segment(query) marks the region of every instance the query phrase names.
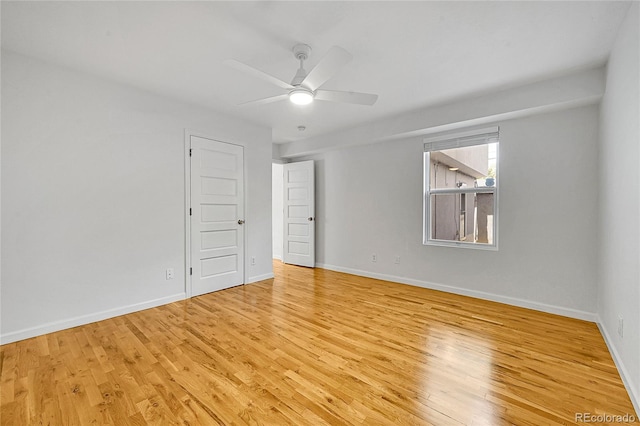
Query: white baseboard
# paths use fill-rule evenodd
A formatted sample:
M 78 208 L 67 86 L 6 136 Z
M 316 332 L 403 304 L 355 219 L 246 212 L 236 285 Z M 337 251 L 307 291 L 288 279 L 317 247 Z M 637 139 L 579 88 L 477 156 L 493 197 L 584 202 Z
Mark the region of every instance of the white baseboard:
M 54 332 L 103 320 L 163 305 L 185 299 L 187 293 L 179 293 L 170 296 L 112 309 L 90 314 L 47 323 L 39 326 L 24 329 L 0 335 L 0 344 L 6 344 L 42 335 L 48 333 Z
M 283 261 L 282 256 L 277 255 L 273 255 L 272 258 L 276 260 L 282 261 L 282 259 Z
M 605 327 L 599 316 L 598 315 L 596 323 L 612 356 L 614 362 L 616 366 L 636 412 L 636 418 L 640 417 L 640 391 L 636 390 L 633 385 L 633 381 L 629 380 L 631 377 L 625 365 L 622 361 L 610 335 Z
M 274 276 L 273 272 L 269 273 L 268 273 L 251 277 L 247 278 L 246 283 L 244 284 L 248 284 L 260 281 L 269 279 L 274 278 Z
M 318 263 L 315 267 L 341 272 L 377 279 L 411 285 L 466 296 L 497 302 L 544 312 L 592 322 L 597 322 L 597 315 L 593 313 L 537 302 L 490 293 L 435 283 L 409 278 L 384 274 L 332 265 Z

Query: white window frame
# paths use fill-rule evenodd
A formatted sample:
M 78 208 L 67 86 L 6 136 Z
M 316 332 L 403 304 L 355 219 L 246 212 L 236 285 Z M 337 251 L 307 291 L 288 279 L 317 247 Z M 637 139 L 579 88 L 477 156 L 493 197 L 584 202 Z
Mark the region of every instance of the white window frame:
M 499 174 L 499 128 L 495 127 L 474 130 L 424 139 L 423 171 L 424 175 L 423 200 L 423 245 L 434 246 L 458 247 L 498 251 L 498 230 L 499 219 L 498 214 Z M 431 196 L 443 194 L 477 194 L 480 193 L 493 193 L 493 244 L 483 243 L 434 239 L 431 235 L 432 230 L 431 223 Z M 492 187 L 472 187 L 430 189 L 430 183 L 431 169 L 430 152 L 450 149 L 497 143 L 496 155 L 495 182 Z

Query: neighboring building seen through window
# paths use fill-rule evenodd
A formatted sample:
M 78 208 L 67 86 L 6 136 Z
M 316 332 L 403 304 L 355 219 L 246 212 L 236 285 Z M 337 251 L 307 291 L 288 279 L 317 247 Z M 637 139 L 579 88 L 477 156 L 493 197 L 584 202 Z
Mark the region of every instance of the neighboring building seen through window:
M 447 136 L 425 143 L 424 166 L 425 188 L 424 201 L 424 244 L 464 246 L 469 247 L 497 248 L 497 208 L 498 130 L 495 128 Z

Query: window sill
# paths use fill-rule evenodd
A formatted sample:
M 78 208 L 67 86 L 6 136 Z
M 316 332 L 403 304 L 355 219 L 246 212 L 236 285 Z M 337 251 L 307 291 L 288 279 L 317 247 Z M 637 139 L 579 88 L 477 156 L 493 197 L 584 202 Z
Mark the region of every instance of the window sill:
M 423 245 L 428 246 L 434 246 L 447 247 L 460 248 L 481 250 L 492 251 L 498 251 L 498 247 L 496 243 L 496 245 L 476 243 L 472 243 L 461 241 L 432 240 L 423 241 Z

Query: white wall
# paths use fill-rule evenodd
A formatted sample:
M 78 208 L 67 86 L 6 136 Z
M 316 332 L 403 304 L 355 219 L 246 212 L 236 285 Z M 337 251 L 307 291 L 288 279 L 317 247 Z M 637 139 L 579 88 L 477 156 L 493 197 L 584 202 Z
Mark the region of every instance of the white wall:
M 640 225 L 640 175 L 638 171 L 640 162 L 640 137 L 639 38 L 639 4 L 634 2 L 621 28 L 607 66 L 606 92 L 601 105 L 601 132 L 600 155 L 601 167 L 599 191 L 600 218 L 599 225 L 600 237 L 598 311 L 601 326 L 631 393 L 635 398 L 636 409 L 640 410 Z M 618 316 L 622 316 L 624 321 L 623 338 L 617 334 Z
M 184 128 L 199 131 L 221 140 L 245 145 L 248 244 L 245 255 L 256 258 L 256 266 L 248 265 L 244 276 L 248 282 L 271 276 L 271 130 L 233 119 L 210 110 L 181 103 L 12 53 L 2 51 L 2 245 L 1 330 L 3 343 L 164 303 L 184 297 L 185 245 Z M 165 280 L 165 269 L 175 268 L 175 280 Z
M 284 233 L 283 226 L 284 221 L 283 204 L 283 189 L 284 185 L 283 178 L 283 164 L 274 163 L 272 167 L 272 219 L 273 223 L 272 227 L 273 255 L 274 259 L 282 260 L 283 252 L 283 237 Z
M 323 267 L 467 294 L 587 319 L 596 319 L 596 225 L 597 197 L 593 188 L 597 178 L 597 160 L 598 110 L 595 105 L 573 109 L 500 122 L 500 133 L 499 251 L 493 251 L 427 246 L 422 246 L 422 160 L 423 144 L 420 139 L 387 142 L 333 151 L 308 157 L 316 161 L 317 262 Z M 371 253 L 377 254 L 377 263 L 371 262 Z M 400 264 L 394 264 L 395 256 L 401 256 Z

